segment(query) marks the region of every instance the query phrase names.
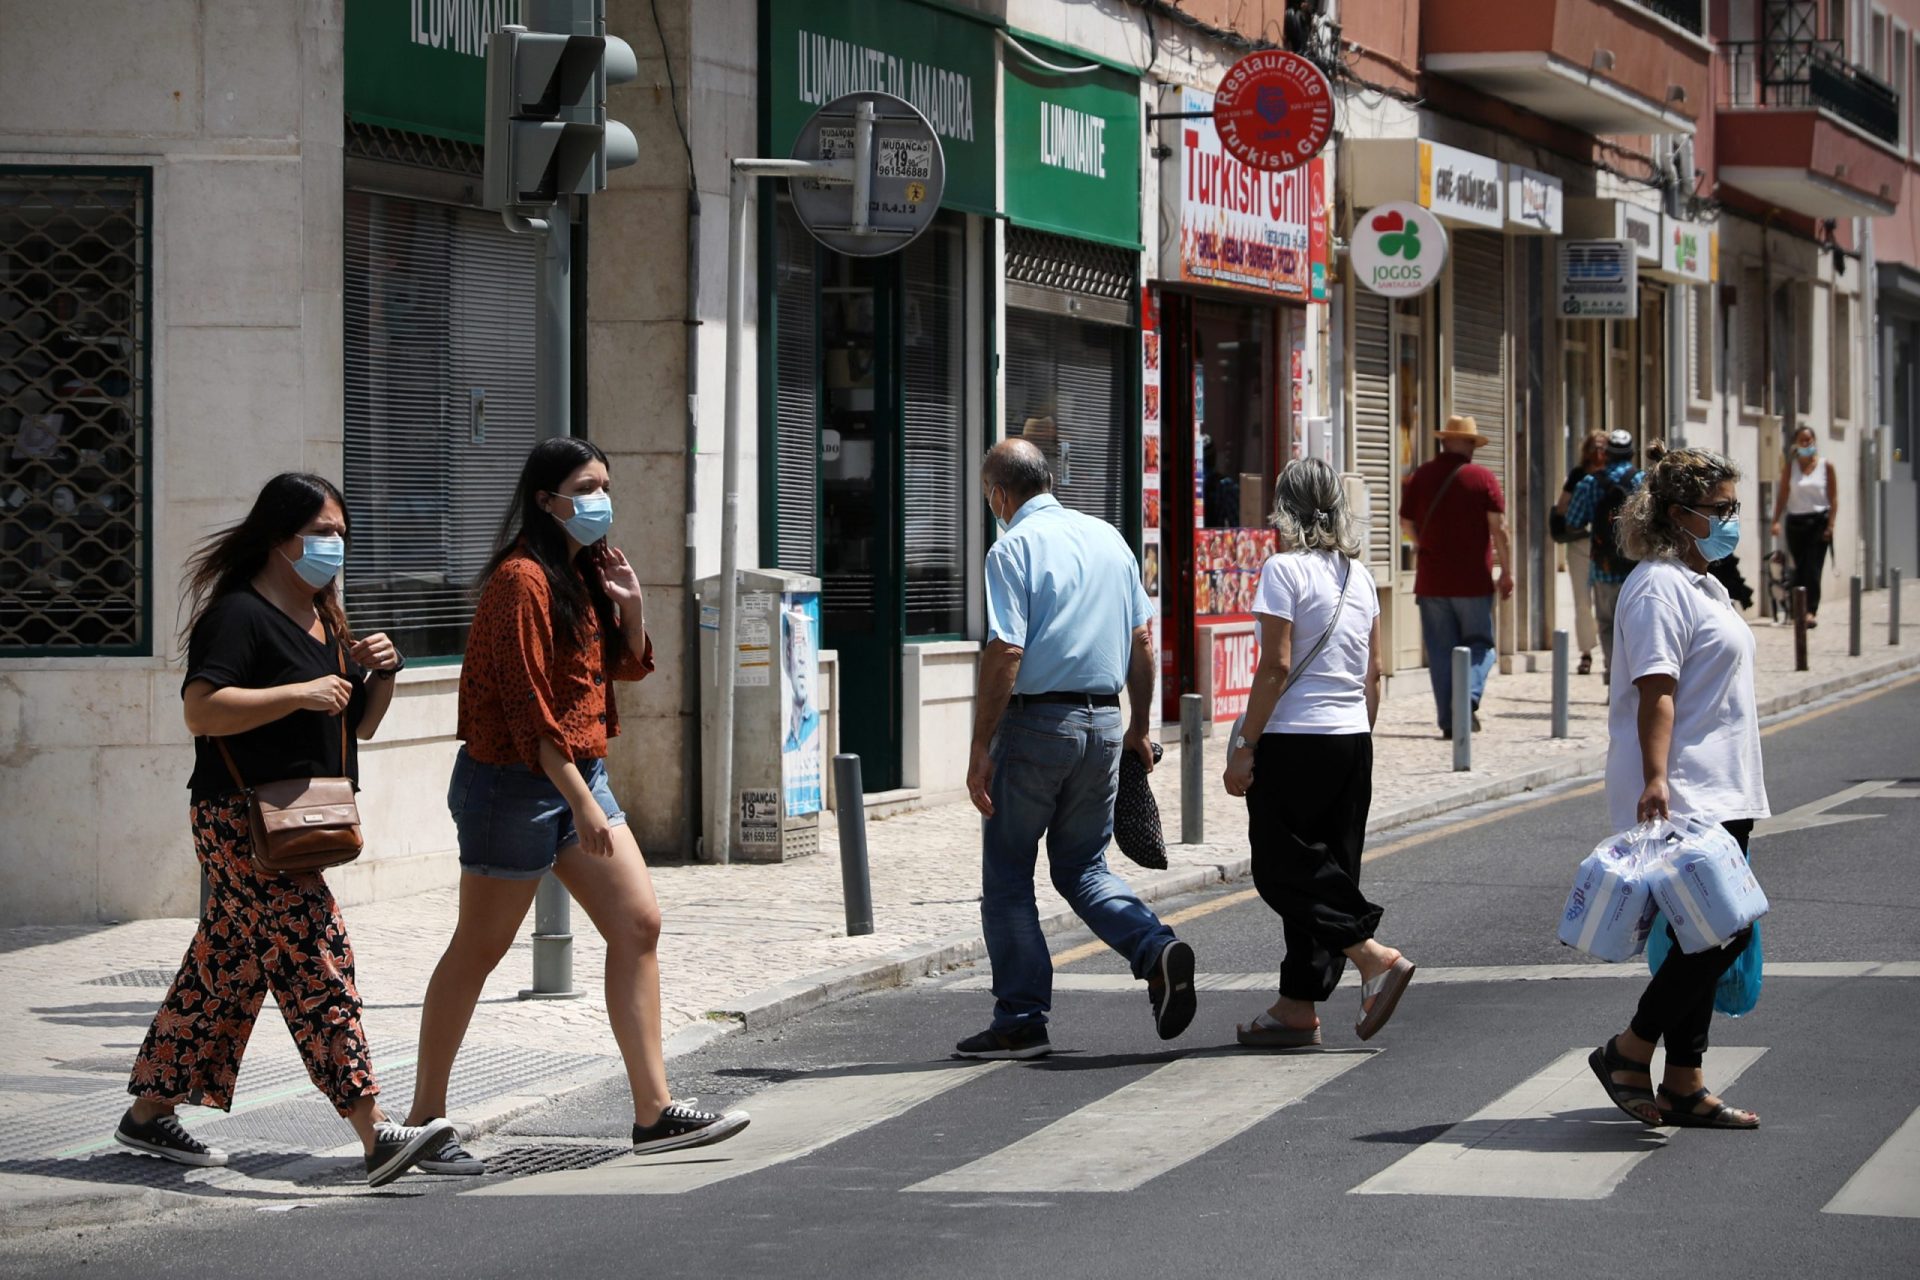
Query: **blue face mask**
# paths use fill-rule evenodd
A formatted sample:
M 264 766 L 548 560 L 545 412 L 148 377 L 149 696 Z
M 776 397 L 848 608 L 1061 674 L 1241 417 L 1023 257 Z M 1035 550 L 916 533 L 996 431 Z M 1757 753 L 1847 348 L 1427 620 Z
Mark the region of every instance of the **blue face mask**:
M 1811 458 L 1815 456 L 1817 452 L 1817 446 L 1812 445 L 1796 447 L 1796 453 L 1803 458 Z
M 1738 516 L 1722 519 L 1714 518 L 1689 507 L 1708 519 L 1709 532 L 1705 538 L 1695 536 L 1696 543 L 1707 562 L 1712 563 L 1732 555 L 1737 548 L 1740 536 L 1740 520 Z
M 304 535 L 303 540 L 303 554 L 297 559 L 288 560 L 297 575 L 308 585 L 317 591 L 323 588 L 335 578 L 344 564 L 345 548 L 344 538 L 337 535 Z
M 603 491 L 569 497 L 575 514 L 561 522 L 571 537 L 583 546 L 591 545 L 603 539 L 609 531 L 613 518 L 611 496 Z

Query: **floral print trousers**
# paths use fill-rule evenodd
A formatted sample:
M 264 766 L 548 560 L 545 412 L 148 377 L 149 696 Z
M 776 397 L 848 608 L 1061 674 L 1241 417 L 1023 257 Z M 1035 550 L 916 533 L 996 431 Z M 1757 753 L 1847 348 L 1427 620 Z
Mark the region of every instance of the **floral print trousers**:
M 352 947 L 332 895 L 320 872 L 278 875 L 262 871 L 254 864 L 245 799 L 239 795 L 192 804 L 195 852 L 207 876 L 208 895 L 196 933 L 136 1060 L 128 1088 L 135 1097 L 230 1109 L 242 1055 L 269 986 L 314 1082 L 344 1117 L 357 1100 L 377 1093 L 355 980 Z

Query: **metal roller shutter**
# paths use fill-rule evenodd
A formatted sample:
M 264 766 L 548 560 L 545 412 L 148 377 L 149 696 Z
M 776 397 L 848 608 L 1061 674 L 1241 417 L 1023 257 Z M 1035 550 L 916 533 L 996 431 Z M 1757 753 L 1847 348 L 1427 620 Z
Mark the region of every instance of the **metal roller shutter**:
M 1371 514 L 1367 545 L 1367 565 L 1382 584 L 1392 580 L 1397 536 L 1394 506 L 1397 499 L 1393 459 L 1394 440 L 1391 331 L 1391 304 L 1387 298 L 1357 287 L 1348 293 L 1352 308 L 1353 340 L 1352 345 L 1354 450 L 1355 466 L 1367 486 Z
M 1461 231 L 1454 238 L 1452 354 L 1452 413 L 1472 416 L 1491 443 L 1475 452 L 1474 461 L 1493 471 L 1505 491 L 1511 488 L 1507 462 L 1511 452 L 1506 317 L 1505 239 L 1496 232 Z
M 452 656 L 463 652 L 475 581 L 490 555 L 501 516 L 535 436 L 535 241 L 508 233 L 497 216 L 470 209 L 349 190 L 345 203 L 345 492 L 355 519 L 354 541 L 343 577 L 352 624 L 359 632 L 386 631 L 412 656 Z
M 957 226 L 941 225 L 929 229 L 903 251 L 901 264 L 905 298 L 902 423 L 904 612 L 908 636 L 959 634 L 965 630 L 967 571 L 961 507 L 966 484 L 964 452 L 965 432 L 964 313 L 962 232 Z
M 777 289 L 775 327 L 775 383 L 776 559 L 779 569 L 812 575 L 818 573 L 817 548 L 818 457 L 819 453 L 818 396 L 820 369 L 817 314 L 818 297 L 817 244 L 793 213 L 789 201 L 780 201 L 776 225 Z

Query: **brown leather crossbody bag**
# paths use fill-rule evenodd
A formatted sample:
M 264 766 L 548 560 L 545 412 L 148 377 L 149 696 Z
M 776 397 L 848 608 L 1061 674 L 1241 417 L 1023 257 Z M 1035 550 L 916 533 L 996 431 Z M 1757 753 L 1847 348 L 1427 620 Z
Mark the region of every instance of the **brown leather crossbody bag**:
M 347 726 L 343 714 L 340 718 L 341 757 L 340 776 L 288 779 L 249 787 L 242 778 L 223 739 L 213 739 L 235 781 L 245 795 L 254 861 L 261 870 L 277 875 L 317 871 L 349 862 L 360 856 L 363 844 L 353 782 L 347 775 Z M 339 653 L 341 676 L 347 675 L 343 649 Z

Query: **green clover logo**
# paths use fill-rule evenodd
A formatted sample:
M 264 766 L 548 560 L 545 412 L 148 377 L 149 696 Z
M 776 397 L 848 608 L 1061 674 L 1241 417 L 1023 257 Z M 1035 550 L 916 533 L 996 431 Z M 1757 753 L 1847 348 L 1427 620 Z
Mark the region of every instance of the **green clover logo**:
M 1381 233 L 1378 243 L 1380 252 L 1388 258 L 1402 256 L 1411 262 L 1419 258 L 1421 250 L 1417 224 L 1406 219 L 1397 210 L 1376 216 L 1371 223 L 1374 230 Z

